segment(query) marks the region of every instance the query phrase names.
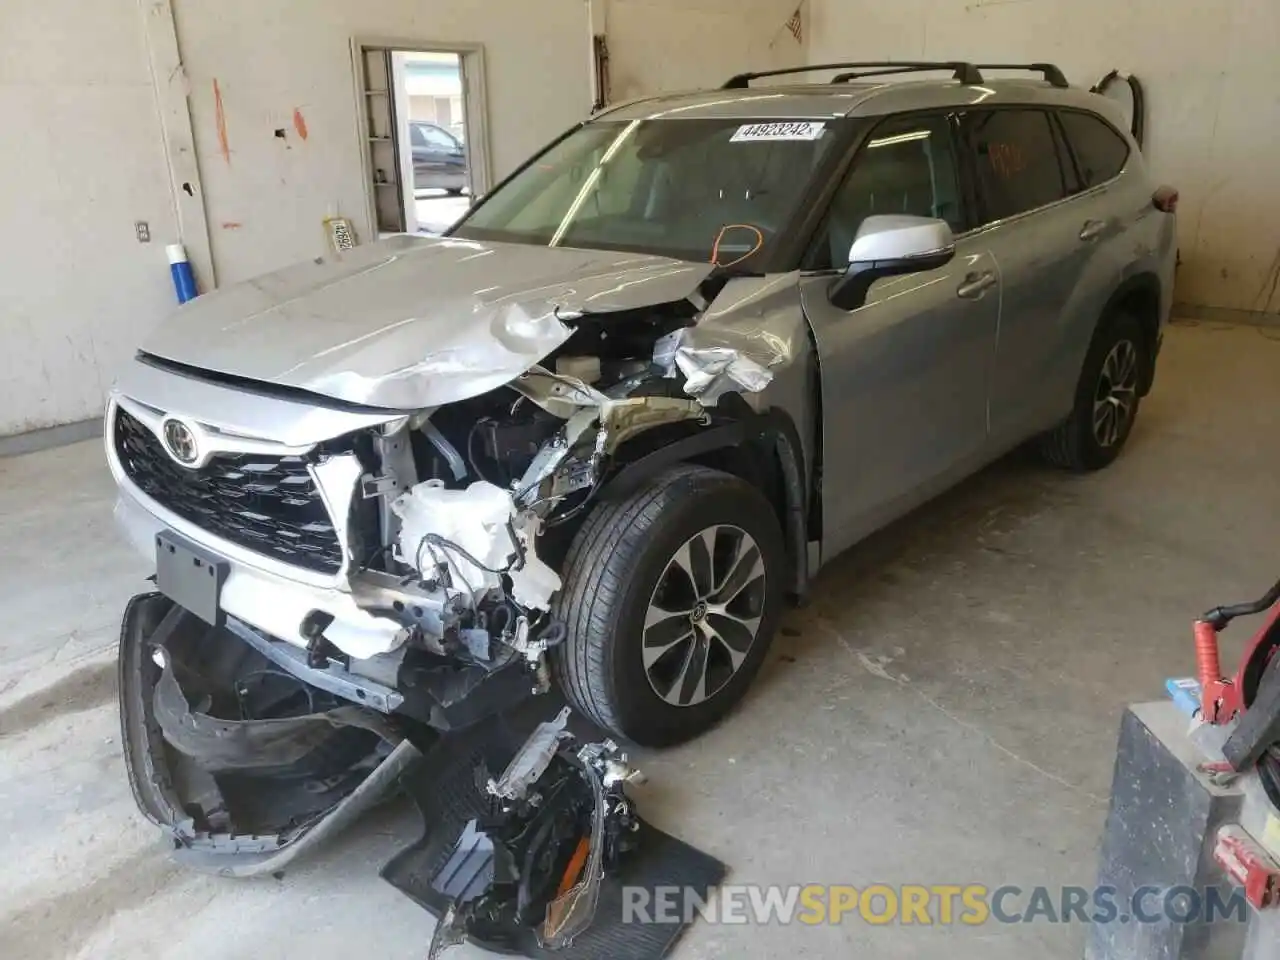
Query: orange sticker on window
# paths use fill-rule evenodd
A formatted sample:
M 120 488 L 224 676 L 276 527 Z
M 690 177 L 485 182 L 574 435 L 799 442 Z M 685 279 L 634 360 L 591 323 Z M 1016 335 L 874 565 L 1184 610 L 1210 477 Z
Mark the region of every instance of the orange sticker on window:
M 1000 179 L 1008 180 L 1021 173 L 1027 168 L 1027 162 L 1025 154 L 1020 144 L 1009 142 L 993 142 L 988 144 L 988 157 L 993 170 Z

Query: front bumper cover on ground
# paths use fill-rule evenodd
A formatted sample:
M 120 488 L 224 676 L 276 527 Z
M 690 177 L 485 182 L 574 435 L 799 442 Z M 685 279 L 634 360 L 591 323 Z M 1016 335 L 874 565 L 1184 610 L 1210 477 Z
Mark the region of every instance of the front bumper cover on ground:
M 135 799 L 144 814 L 168 833 L 177 859 L 197 870 L 246 877 L 280 870 L 304 850 L 339 831 L 384 797 L 418 752 L 386 719 L 361 708 L 332 703 L 323 712 L 276 719 L 232 719 L 192 707 L 175 674 L 195 645 L 215 630 L 159 593 L 133 597 L 125 611 L 119 645 L 119 693 L 124 757 Z M 249 672 L 279 678 L 268 660 L 252 660 L 253 650 L 226 633 L 208 646 L 229 650 Z M 324 750 L 344 727 L 369 736 L 344 739 L 345 758 Z

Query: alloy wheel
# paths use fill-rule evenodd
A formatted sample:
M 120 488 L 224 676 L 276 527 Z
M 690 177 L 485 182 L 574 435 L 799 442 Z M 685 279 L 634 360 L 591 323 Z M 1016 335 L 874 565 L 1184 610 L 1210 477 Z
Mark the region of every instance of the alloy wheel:
M 1104 361 L 1095 393 L 1093 412 L 1093 432 L 1095 440 L 1103 448 L 1113 447 L 1124 435 L 1134 415 L 1137 403 L 1138 351 L 1131 340 L 1117 341 Z
M 656 585 L 646 613 L 643 631 L 643 665 L 653 691 L 672 706 L 691 707 L 708 700 L 723 688 L 740 669 L 757 637 L 766 601 L 766 574 L 762 552 L 750 534 L 735 525 L 714 525 L 690 537 L 669 560 Z

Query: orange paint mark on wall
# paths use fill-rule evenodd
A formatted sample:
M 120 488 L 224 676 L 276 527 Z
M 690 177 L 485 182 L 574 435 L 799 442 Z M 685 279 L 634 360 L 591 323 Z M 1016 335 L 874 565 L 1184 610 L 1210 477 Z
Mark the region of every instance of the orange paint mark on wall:
M 213 86 L 215 105 L 215 118 L 220 151 L 226 163 L 230 166 L 230 149 L 223 100 L 218 80 L 214 77 Z
M 295 108 L 293 115 L 293 124 L 298 135 L 304 142 L 308 137 L 308 128 L 304 117 L 299 108 Z

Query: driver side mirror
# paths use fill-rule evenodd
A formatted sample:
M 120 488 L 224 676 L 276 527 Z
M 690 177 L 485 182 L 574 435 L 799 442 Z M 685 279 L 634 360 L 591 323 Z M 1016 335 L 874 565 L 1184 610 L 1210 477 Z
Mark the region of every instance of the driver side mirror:
M 849 312 L 864 305 L 871 285 L 880 278 L 930 271 L 947 265 L 955 256 L 955 240 L 950 226 L 944 220 L 902 215 L 878 215 L 867 217 L 862 223 L 850 250 L 848 270 L 831 286 L 829 297 L 832 304 Z

